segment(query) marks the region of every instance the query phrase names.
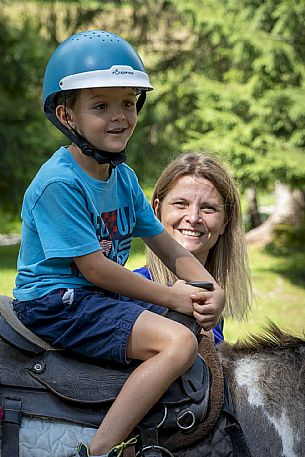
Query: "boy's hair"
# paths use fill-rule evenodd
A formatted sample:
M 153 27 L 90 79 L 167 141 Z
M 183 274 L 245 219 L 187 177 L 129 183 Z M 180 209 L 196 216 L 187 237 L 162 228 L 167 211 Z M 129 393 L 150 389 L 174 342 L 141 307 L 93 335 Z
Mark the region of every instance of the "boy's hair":
M 205 152 L 197 153 L 191 153 L 181 154 L 164 169 L 157 182 L 152 197 L 152 205 L 157 198 L 160 203 L 159 208 L 162 207 L 162 202 L 170 190 L 175 186 L 179 179 L 185 176 L 208 179 L 213 184 L 224 199 L 225 217 L 226 226 L 224 232 L 210 250 L 205 264 L 206 268 L 224 290 L 226 295 L 226 304 L 224 315 L 239 318 L 244 318 L 252 303 L 252 291 L 248 266 L 243 224 L 240 205 L 240 199 L 236 184 L 226 167 L 213 157 Z M 164 265 L 151 250 L 147 248 L 147 265 L 155 281 L 164 284 L 173 284 L 177 279 Z M 160 219 L 160 213 L 156 216 Z
M 56 106 L 61 105 L 73 109 L 77 100 L 78 96 L 80 92 L 80 89 L 71 89 L 73 90 L 69 90 L 63 91 L 58 93 L 56 98 L 55 101 Z

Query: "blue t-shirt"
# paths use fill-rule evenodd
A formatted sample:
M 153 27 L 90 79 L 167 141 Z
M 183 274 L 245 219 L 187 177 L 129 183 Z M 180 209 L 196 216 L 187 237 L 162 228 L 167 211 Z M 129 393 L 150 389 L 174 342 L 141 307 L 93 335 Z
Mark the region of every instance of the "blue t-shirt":
M 216 345 L 224 341 L 224 337 L 222 329 L 220 325 L 220 324 L 217 323 L 215 327 L 212 330 L 214 335 L 214 339 L 215 345 Z M 150 272 L 148 268 L 146 267 L 142 267 L 138 269 L 133 270 L 135 271 L 134 272 L 139 274 L 147 278 L 147 279 L 152 280 L 152 277 Z
M 40 169 L 25 194 L 22 210 L 22 240 L 18 260 L 18 272 L 14 294 L 19 301 L 38 299 L 56 288 L 78 288 L 92 285 L 81 274 L 73 261 L 73 257 L 85 255 L 100 250 L 110 259 L 122 265 L 127 262 L 133 237 L 151 237 L 159 234 L 165 229 L 154 214 L 149 203 L 140 187 L 136 176 L 132 169 L 124 163 L 113 169 L 107 181 L 97 180 L 86 173 L 78 164 L 66 148 L 62 146 Z

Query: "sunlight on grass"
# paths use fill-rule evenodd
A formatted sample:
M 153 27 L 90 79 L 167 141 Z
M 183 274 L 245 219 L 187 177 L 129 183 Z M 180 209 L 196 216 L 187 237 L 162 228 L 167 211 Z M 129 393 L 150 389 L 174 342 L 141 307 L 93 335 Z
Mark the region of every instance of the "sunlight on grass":
M 228 341 L 235 341 L 238 339 L 246 337 L 250 332 L 255 333 L 268 324 L 269 319 L 283 329 L 290 331 L 295 334 L 302 335 L 305 329 L 305 277 L 300 279 L 296 273 L 293 281 L 294 275 L 288 270 L 286 275 L 284 266 L 286 262 L 286 258 L 273 256 L 260 249 L 250 248 L 249 253 L 255 300 L 255 302 L 246 322 L 238 322 L 227 319 L 225 323 L 225 335 Z M 293 256 L 304 258 L 304 253 L 295 253 L 290 256 L 290 263 Z

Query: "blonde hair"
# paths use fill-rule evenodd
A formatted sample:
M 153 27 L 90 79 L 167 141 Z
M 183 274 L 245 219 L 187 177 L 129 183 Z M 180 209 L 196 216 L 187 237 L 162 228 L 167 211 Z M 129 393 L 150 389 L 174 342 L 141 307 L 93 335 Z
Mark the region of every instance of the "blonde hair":
M 162 207 L 162 202 L 168 193 L 176 184 L 179 179 L 184 176 L 190 176 L 208 179 L 213 184 L 224 199 L 225 217 L 226 225 L 224 233 L 220 236 L 215 244 L 209 251 L 205 267 L 223 289 L 226 295 L 226 306 L 223 314 L 225 317 L 229 316 L 239 319 L 244 319 L 251 306 L 252 300 L 252 292 L 244 233 L 244 229 L 241 212 L 239 192 L 233 178 L 225 166 L 215 158 L 205 152 L 197 153 L 185 153 L 180 155 L 164 169 L 156 184 L 152 197 L 152 205 L 157 198 L 160 203 L 158 208 Z M 147 266 L 154 280 L 162 284 L 169 285 L 173 284 L 178 278 L 169 271 L 156 255 L 147 247 Z M 160 220 L 160 212 L 156 215 Z

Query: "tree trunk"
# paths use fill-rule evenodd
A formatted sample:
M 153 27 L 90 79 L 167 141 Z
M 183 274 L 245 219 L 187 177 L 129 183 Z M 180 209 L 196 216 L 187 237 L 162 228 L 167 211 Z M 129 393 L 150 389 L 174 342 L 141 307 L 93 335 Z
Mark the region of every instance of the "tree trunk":
M 273 231 L 276 226 L 280 224 L 286 224 L 295 226 L 300 225 L 304 218 L 305 200 L 305 196 L 303 191 L 295 189 L 291 189 L 287 184 L 277 182 L 275 188 L 275 204 L 273 213 L 270 216 L 264 223 L 254 229 L 249 231 L 246 235 L 247 242 L 252 244 L 266 244 L 272 240 Z
M 250 228 L 253 229 L 261 225 L 261 219 L 260 214 L 258 208 L 257 199 L 256 188 L 252 187 L 247 189 L 246 193 L 247 197 L 247 203 L 248 217 L 250 225 Z

